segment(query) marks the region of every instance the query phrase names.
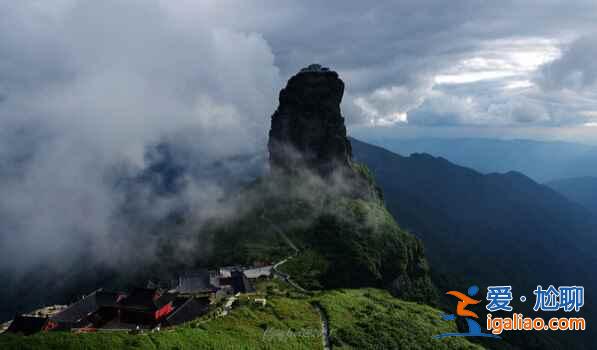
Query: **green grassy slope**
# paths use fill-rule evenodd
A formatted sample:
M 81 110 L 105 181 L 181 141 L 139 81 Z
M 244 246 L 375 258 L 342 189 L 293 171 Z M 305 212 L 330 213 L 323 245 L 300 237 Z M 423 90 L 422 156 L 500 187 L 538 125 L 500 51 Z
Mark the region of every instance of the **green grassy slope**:
M 456 326 L 454 322 L 443 321 L 440 317 L 440 311 L 428 306 L 393 298 L 385 290 L 368 289 L 337 290 L 325 293 L 318 299 L 328 314 L 330 325 L 331 341 L 334 349 L 482 349 L 478 346 L 462 338 L 433 339 L 432 336 L 437 334 L 456 331 Z
M 240 303 L 228 316 L 217 318 L 206 316 L 174 329 L 165 329 L 159 332 L 136 335 L 121 333 L 74 334 L 65 332 L 42 333 L 27 337 L 0 334 L 0 349 L 7 350 L 49 349 L 56 350 L 169 349 L 199 349 L 322 349 L 321 320 L 312 303 L 319 302 L 329 316 L 331 333 L 334 348 L 351 349 L 477 349 L 465 339 L 433 340 L 432 335 L 457 329 L 454 323 L 439 320 L 439 310 L 426 306 L 393 298 L 385 291 L 374 289 L 345 290 L 322 292 L 311 296 L 289 291 L 285 285 L 277 281 L 265 281 L 258 286 L 258 295 L 266 297 L 268 301 L 265 307 L 254 304 L 246 297 L 241 299 Z
M 355 288 L 367 287 L 386 288 L 403 299 L 433 303 L 436 294 L 429 277 L 429 270 L 421 242 L 398 226 L 385 207 L 373 180 L 365 166 L 354 164 L 355 172 L 348 177 L 324 180 L 307 175 L 279 178 L 265 178 L 248 188 L 241 196 L 243 203 L 251 203 L 246 212 L 240 213 L 235 221 L 219 226 L 215 225 L 212 242 L 215 254 L 213 266 L 237 263 L 250 263 L 256 260 L 278 261 L 283 257 L 294 253 L 281 238 L 281 232 L 295 244 L 302 254 L 283 268 L 310 289 Z

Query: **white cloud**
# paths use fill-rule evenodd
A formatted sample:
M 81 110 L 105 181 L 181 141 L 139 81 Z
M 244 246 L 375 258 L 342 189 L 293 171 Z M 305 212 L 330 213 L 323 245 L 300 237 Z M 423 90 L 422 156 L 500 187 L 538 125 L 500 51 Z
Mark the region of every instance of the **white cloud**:
M 521 89 L 528 88 L 533 86 L 533 83 L 529 80 L 513 80 L 515 81 L 508 82 L 504 87 L 504 89 Z
M 465 58 L 442 73 L 435 76 L 433 81 L 437 84 L 464 84 L 478 82 L 486 80 L 501 80 L 506 82 L 504 88 L 508 89 L 531 86 L 532 74 L 542 65 L 552 61 L 559 57 L 560 53 L 557 42 L 542 38 L 515 38 L 495 40 L 483 43 L 477 52 L 471 53 L 472 57 Z
M 406 113 L 411 109 L 418 106 L 423 101 L 423 97 L 426 92 L 424 89 L 409 90 L 403 86 L 393 86 L 389 88 L 381 88 L 374 91 L 371 94 L 354 98 L 353 103 L 359 108 L 365 120 L 372 125 L 387 125 L 399 122 L 407 122 Z
M 490 80 L 502 78 L 511 77 L 516 73 L 508 71 L 499 71 L 485 70 L 487 71 L 466 72 L 462 72 L 457 74 L 453 74 L 439 75 L 435 76 L 434 81 L 437 84 L 463 84 L 476 82 L 486 80 Z
M 193 149 L 197 164 L 206 164 L 215 159 L 256 152 L 264 148 L 269 121 L 280 84 L 279 73 L 270 47 L 261 34 L 205 24 L 214 20 L 198 15 L 193 22 L 180 21 L 157 1 L 72 1 L 48 4 L 44 2 L 16 2 L 0 4 L 0 128 L 3 136 L 0 140 L 0 165 L 19 169 L 0 173 L 0 215 L 4 224 L 0 227 L 0 254 L 2 265 L 9 264 L 24 269 L 49 257 L 75 258 L 69 251 L 78 251 L 92 242 L 98 247 L 109 247 L 115 233 L 114 218 L 123 200 L 122 195 L 108 179 L 115 170 L 123 168 L 134 173 L 146 167 L 144 154 L 147 146 L 165 139 L 173 139 L 185 133 L 194 135 L 186 144 Z M 192 196 L 200 214 L 217 205 L 219 186 L 207 180 L 201 183 L 203 196 Z M 109 250 L 95 249 L 97 259 L 103 254 L 113 257 Z M 121 232 L 117 236 L 126 241 L 128 232 Z M 13 142 L 24 138 L 31 142 Z
M 559 41 L 537 37 L 514 37 L 509 39 L 490 40 L 480 43 L 476 49 L 463 53 L 460 59 L 448 64 L 441 70 L 425 72 L 413 83 L 387 88 L 379 88 L 368 94 L 362 94 L 355 98 L 354 103 L 360 108 L 366 122 L 373 125 L 387 125 L 398 122 L 423 123 L 430 125 L 440 125 L 444 122 L 450 125 L 459 125 L 463 124 L 480 125 L 487 123 L 491 125 L 519 123 L 548 123 L 551 119 L 549 113 L 535 102 L 527 104 L 525 99 L 511 92 L 522 93 L 534 87 L 534 75 L 541 66 L 557 59 L 560 55 Z M 413 116 L 405 119 L 404 114 Z M 432 115 L 441 116 L 433 119 Z M 539 114 L 533 116 L 533 111 Z M 430 102 L 423 106 L 426 101 Z
M 580 114 L 587 117 L 593 118 L 597 118 L 597 110 L 589 110 L 587 111 L 581 111 Z

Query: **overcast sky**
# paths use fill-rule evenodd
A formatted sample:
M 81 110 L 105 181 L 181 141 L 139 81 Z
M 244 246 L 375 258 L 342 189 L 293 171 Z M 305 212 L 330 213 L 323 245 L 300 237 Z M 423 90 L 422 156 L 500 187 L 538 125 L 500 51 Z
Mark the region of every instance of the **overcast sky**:
M 377 1 L 373 4 L 362 1 L 192 1 L 114 1 L 59 0 L 6 2 L 0 5 L 0 112 L 3 120 L 12 119 L 12 125 L 41 118 L 54 127 L 91 127 L 91 133 L 110 138 L 150 138 L 181 125 L 225 119 L 231 123 L 252 124 L 254 135 L 249 135 L 244 126 L 236 130 L 256 139 L 267 125 L 277 92 L 289 76 L 308 63 L 317 62 L 337 70 L 348 85 L 343 108 L 351 129 L 358 133 L 380 133 L 410 136 L 437 135 L 490 136 L 569 139 L 591 143 L 597 124 L 597 26 L 594 22 L 597 4 L 593 1 Z M 204 103 L 228 116 L 205 117 Z M 122 125 L 131 126 L 125 133 L 114 130 Z M 138 124 L 152 124 L 139 130 Z M 105 121 L 94 121 L 100 114 Z M 413 127 L 412 135 L 404 127 Z
M 441 136 L 558 139 L 597 144 L 597 1 L 445 1 L 402 1 L 158 0 L 23 0 L 0 1 L 0 256 L 18 266 L 45 251 L 49 255 L 91 242 L 105 244 L 122 199 L 106 178 L 117 166 L 135 176 L 146 167 L 145 147 L 166 139 L 190 146 L 198 163 L 245 153 L 263 152 L 271 117 L 277 105 L 277 94 L 290 76 L 309 63 L 319 63 L 339 72 L 347 87 L 342 106 L 351 133 L 364 137 L 379 135 L 403 137 Z M 218 187 L 212 183 L 194 186 L 205 209 L 218 198 Z
M 218 25 L 261 35 L 269 46 L 283 82 L 306 63 L 318 62 L 337 70 L 347 84 L 347 94 L 343 104 L 344 112 L 354 132 L 406 136 L 485 136 L 489 137 L 559 139 L 596 143 L 597 139 L 597 63 L 593 58 L 597 52 L 597 25 L 594 20 L 597 9 L 596 1 L 380 1 L 342 1 L 255 2 L 246 1 L 240 6 L 234 1 L 219 1 L 194 6 L 195 1 L 168 5 L 171 11 L 191 22 L 205 12 Z

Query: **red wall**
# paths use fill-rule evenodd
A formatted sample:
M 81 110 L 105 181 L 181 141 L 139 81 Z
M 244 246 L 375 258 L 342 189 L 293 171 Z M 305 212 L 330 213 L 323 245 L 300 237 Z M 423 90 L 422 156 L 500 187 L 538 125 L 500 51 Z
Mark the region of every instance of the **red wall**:
M 169 313 L 173 311 L 172 301 L 155 312 L 155 318 L 156 320 L 159 319 L 164 316 L 168 315 Z

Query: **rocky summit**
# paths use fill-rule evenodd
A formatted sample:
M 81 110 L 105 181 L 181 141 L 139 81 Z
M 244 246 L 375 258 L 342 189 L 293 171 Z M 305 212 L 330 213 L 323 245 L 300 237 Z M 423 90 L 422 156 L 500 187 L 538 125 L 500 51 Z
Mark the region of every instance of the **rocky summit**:
M 273 171 L 294 172 L 305 167 L 323 176 L 327 175 L 336 169 L 350 167 L 352 153 L 340 107 L 345 85 L 336 72 L 316 64 L 312 64 L 290 78 L 285 88 L 281 90 L 279 97 L 279 105 L 272 117 L 268 148 L 270 153 L 270 164 Z

